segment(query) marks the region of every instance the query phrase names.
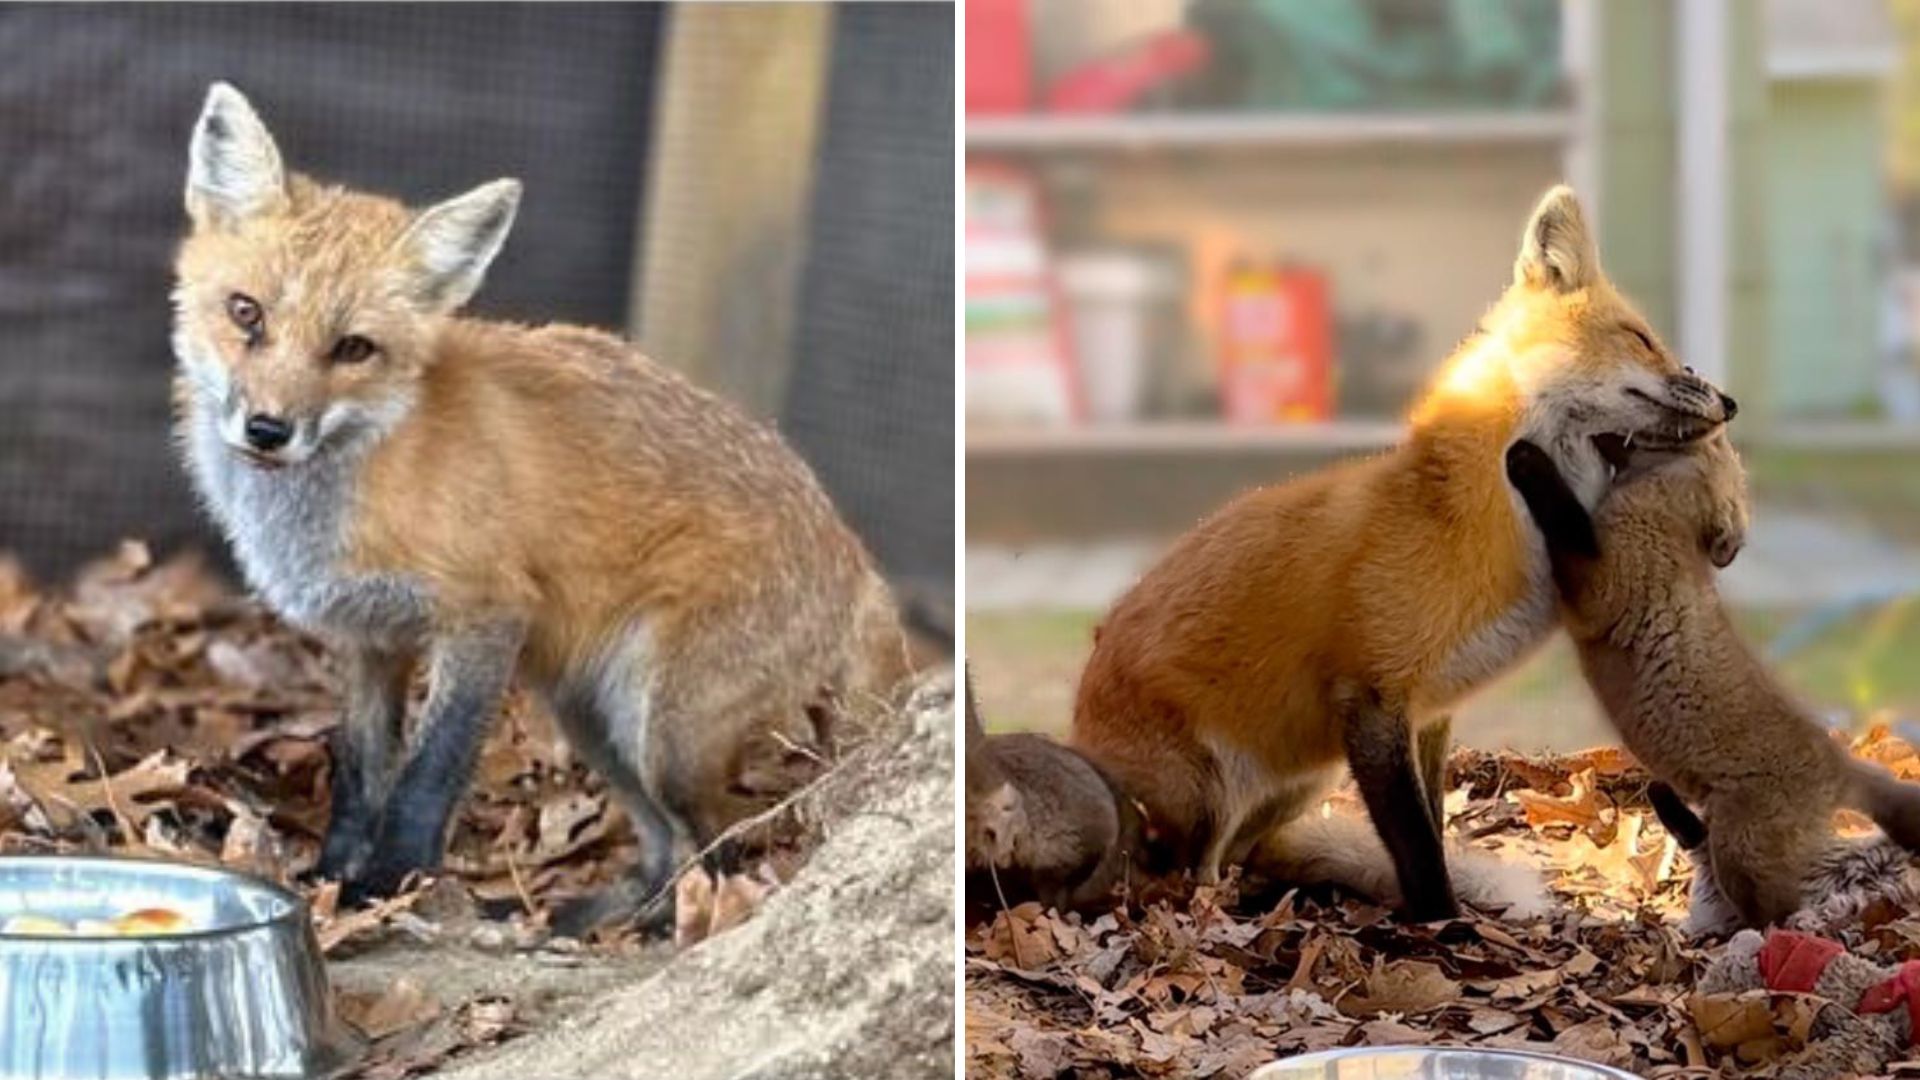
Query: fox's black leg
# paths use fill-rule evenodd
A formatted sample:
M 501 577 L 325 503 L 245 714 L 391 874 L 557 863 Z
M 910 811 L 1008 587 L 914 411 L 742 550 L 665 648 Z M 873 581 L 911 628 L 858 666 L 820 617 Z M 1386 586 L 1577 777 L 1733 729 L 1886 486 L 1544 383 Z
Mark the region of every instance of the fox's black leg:
M 394 755 L 401 744 L 408 684 L 414 659 L 409 654 L 353 649 L 346 656 L 346 700 L 344 721 L 331 740 L 331 813 L 316 876 L 341 880 L 355 876 L 364 866 L 371 851 L 387 787 L 392 777 Z
M 1599 556 L 1599 545 L 1591 516 L 1565 481 L 1551 457 L 1536 444 L 1522 439 L 1509 447 L 1506 456 L 1506 472 L 1509 480 L 1525 501 L 1531 514 L 1544 536 L 1549 550 L 1557 558 L 1563 554 L 1595 558 Z
M 1556 586 L 1563 596 L 1576 597 L 1582 593 L 1600 552 L 1594 522 L 1549 455 L 1536 445 L 1523 439 L 1509 448 L 1506 457 L 1508 478 L 1528 506 L 1529 512 L 1543 534 Z
M 1345 706 L 1344 737 L 1350 768 L 1374 824 L 1395 865 L 1405 907 L 1404 914 L 1410 921 L 1428 921 L 1454 917 L 1459 910 L 1450 884 L 1441 839 L 1415 763 L 1409 722 L 1401 711 L 1385 707 L 1377 694 L 1369 690 L 1359 694 Z
M 1416 748 L 1422 787 L 1436 830 L 1444 837 L 1445 829 L 1445 768 L 1450 746 L 1451 716 L 1431 721 L 1417 735 Z
M 481 744 L 516 663 L 523 632 L 518 624 L 494 624 L 442 636 L 430 649 L 431 686 L 414 752 L 404 765 L 382 809 L 380 822 L 365 866 L 347 880 L 342 897 L 351 901 L 395 893 L 409 874 L 438 867 L 453 813 L 468 787 Z
M 1654 780 L 1648 784 L 1647 797 L 1658 819 L 1683 850 L 1693 851 L 1701 847 L 1708 840 L 1708 827 L 1665 781 Z
M 570 743 L 592 769 L 609 782 L 638 839 L 638 861 L 621 880 L 603 890 L 563 903 L 556 909 L 551 923 L 556 934 L 580 939 L 598 927 L 627 922 L 644 911 L 647 916 L 640 928 L 650 933 L 668 933 L 673 929 L 674 908 L 672 895 L 660 895 L 672 886 L 676 832 L 669 817 L 646 787 L 638 771 L 624 759 L 611 740 L 616 732 L 638 730 L 639 719 L 617 715 L 624 699 L 609 703 L 601 699 L 598 687 L 558 696 L 551 702 Z

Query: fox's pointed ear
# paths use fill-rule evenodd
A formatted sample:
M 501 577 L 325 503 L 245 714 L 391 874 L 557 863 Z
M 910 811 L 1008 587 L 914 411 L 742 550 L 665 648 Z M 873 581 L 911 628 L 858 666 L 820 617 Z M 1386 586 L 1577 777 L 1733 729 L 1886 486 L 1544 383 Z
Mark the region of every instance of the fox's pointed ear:
M 1562 185 L 1552 188 L 1540 201 L 1526 225 L 1514 271 L 1515 284 L 1530 284 L 1564 293 L 1582 289 L 1599 280 L 1601 273 L 1597 247 L 1578 199 L 1569 187 Z
M 479 288 L 487 269 L 502 248 L 514 220 L 522 189 L 520 181 L 502 178 L 421 212 L 401 241 L 418 274 L 416 291 L 420 299 L 435 310 L 450 310 L 463 304 Z
M 285 208 L 287 197 L 281 156 L 265 125 L 242 94 L 226 82 L 216 82 L 210 87 L 192 136 L 185 199 L 190 218 L 201 228 L 225 228 L 254 216 Z

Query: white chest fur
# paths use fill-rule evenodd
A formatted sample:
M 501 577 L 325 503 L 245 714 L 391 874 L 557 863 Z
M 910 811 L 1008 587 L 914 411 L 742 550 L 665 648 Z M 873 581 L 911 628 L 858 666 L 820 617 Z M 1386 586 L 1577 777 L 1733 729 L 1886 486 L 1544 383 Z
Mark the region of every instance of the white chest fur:
M 1542 534 L 1534 524 L 1523 497 L 1509 486 L 1508 495 L 1523 538 L 1522 569 L 1526 584 L 1521 598 L 1468 637 L 1444 663 L 1436 693 L 1440 706 L 1475 689 L 1512 667 L 1546 639 L 1558 624 L 1558 599 Z M 1591 511 L 1605 491 L 1611 472 L 1584 436 L 1547 430 L 1539 418 L 1555 414 L 1537 412 L 1524 421 L 1518 435 L 1546 448 L 1583 504 Z
M 1523 549 L 1526 586 L 1520 599 L 1473 633 L 1456 649 L 1443 665 L 1436 704 L 1444 704 L 1475 689 L 1504 672 L 1542 643 L 1557 625 L 1558 603 L 1543 540 L 1530 526 L 1526 531 L 1529 541 Z M 1516 512 L 1523 516 L 1528 512 L 1516 495 Z
M 227 537 L 249 585 L 283 618 L 312 631 L 397 641 L 419 637 L 427 624 L 428 598 L 421 586 L 403 575 L 349 573 L 343 567 L 350 504 L 364 450 L 344 446 L 319 453 L 301 465 L 281 470 L 262 470 L 248 465 L 222 441 L 214 409 L 195 403 L 184 421 L 183 448 L 196 486 Z

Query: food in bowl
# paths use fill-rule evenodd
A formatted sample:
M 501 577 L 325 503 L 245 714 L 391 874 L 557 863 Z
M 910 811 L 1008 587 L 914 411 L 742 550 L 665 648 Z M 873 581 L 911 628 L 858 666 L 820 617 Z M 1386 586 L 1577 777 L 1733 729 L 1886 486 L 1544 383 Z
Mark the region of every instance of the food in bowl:
M 187 933 L 196 929 L 192 919 L 176 911 L 158 907 L 138 909 L 109 920 L 83 918 L 71 923 L 49 916 L 26 913 L 13 915 L 0 924 L 0 936 L 140 937 Z

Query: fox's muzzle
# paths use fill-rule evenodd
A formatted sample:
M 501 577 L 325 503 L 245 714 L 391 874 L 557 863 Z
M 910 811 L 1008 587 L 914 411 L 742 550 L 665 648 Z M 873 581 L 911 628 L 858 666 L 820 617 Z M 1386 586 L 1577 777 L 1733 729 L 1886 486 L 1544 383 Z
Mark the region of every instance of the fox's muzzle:
M 1689 371 L 1667 377 L 1659 393 L 1651 393 L 1636 387 L 1629 387 L 1626 393 L 1652 407 L 1655 418 L 1638 424 L 1631 430 L 1614 432 L 1614 438 L 1649 449 L 1675 448 L 1692 443 L 1711 434 L 1732 419 L 1738 412 L 1738 403 L 1711 383 Z M 1603 456 L 1608 447 L 1602 446 Z
M 1704 418 L 1717 418 L 1720 423 L 1731 421 L 1738 412 L 1737 402 L 1711 383 L 1690 371 L 1669 377 L 1668 388 L 1672 406 L 1696 412 Z
M 267 453 L 278 451 L 291 441 L 295 430 L 293 424 L 284 418 L 265 413 L 255 413 L 247 417 L 243 430 L 246 442 L 252 449 Z

